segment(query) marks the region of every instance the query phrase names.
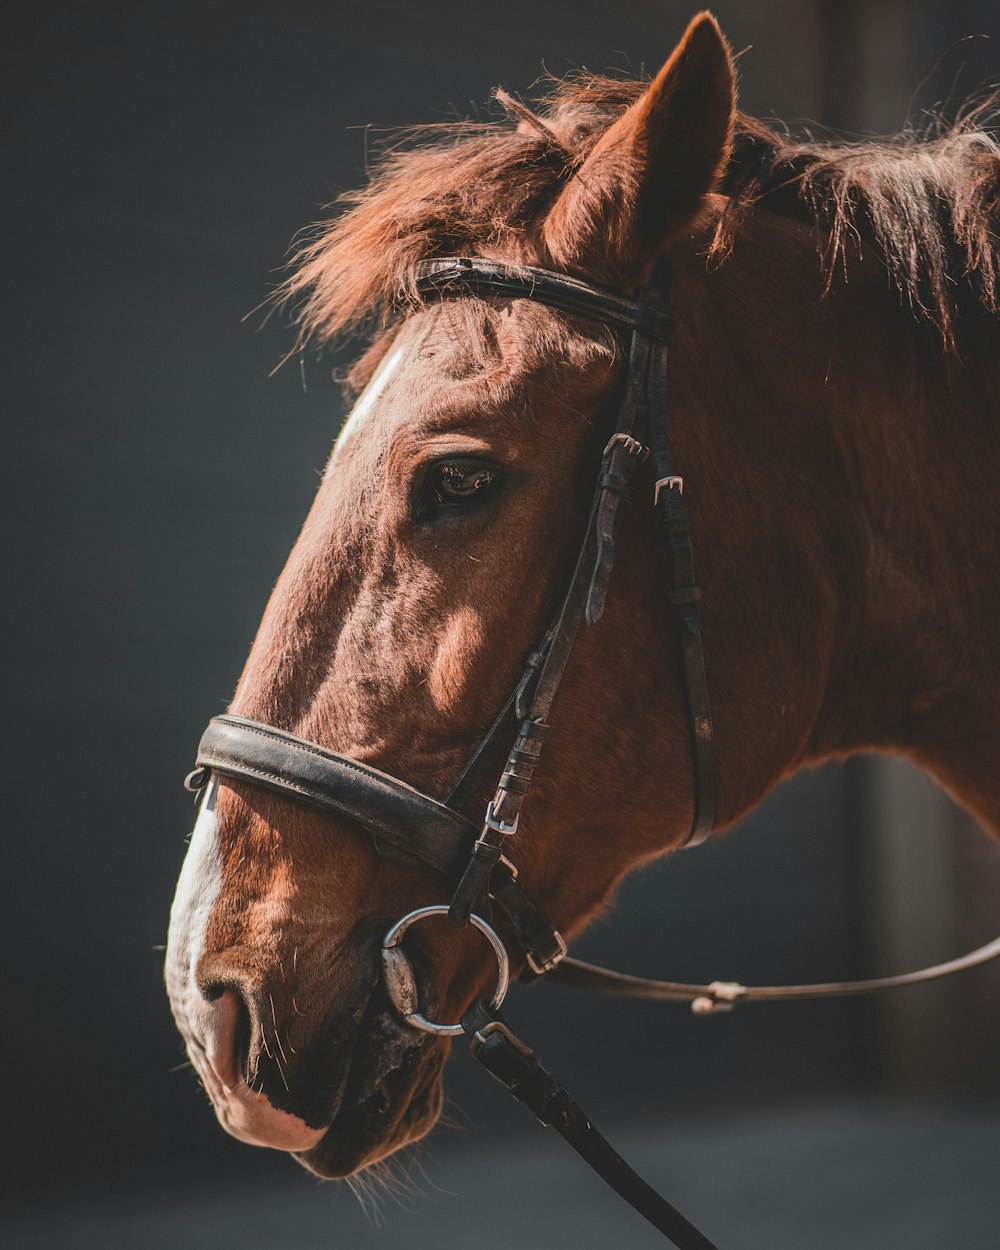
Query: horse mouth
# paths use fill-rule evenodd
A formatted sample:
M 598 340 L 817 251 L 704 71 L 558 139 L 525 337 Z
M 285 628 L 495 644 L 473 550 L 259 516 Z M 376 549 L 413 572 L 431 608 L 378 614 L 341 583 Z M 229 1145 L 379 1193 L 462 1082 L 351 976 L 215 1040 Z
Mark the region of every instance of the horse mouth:
M 350 1040 L 333 1028 L 327 1032 L 328 1044 L 319 1046 L 316 1059 L 339 1052 L 343 1056 L 339 1088 L 328 1105 L 325 1134 L 315 1144 L 292 1153 L 298 1162 L 323 1179 L 341 1179 L 356 1173 L 425 1136 L 439 1119 L 443 1103 L 443 1069 L 450 1050 L 450 1039 L 421 1032 L 406 1023 L 393 1008 L 379 976 L 355 1022 Z M 438 1009 L 438 995 L 424 954 L 417 946 L 412 952 L 428 1010 Z
M 437 1123 L 443 1102 L 442 1073 L 449 1048 L 446 1040 L 413 1030 L 383 1005 L 373 1001 L 364 1013 L 347 1053 L 331 1065 L 329 1051 L 316 1055 L 309 1074 L 315 1079 L 321 1066 L 325 1071 L 321 1081 L 305 1080 L 300 1090 L 262 1090 L 250 1078 L 244 1058 L 242 1080 L 229 1087 L 219 1079 L 200 1044 L 188 1043 L 192 1061 L 213 1106 L 220 1126 L 238 1141 L 288 1152 L 310 1171 L 326 1179 L 345 1178 L 424 1136 Z
M 173 1006 L 192 1062 L 222 1128 L 237 1140 L 290 1153 L 305 1167 L 323 1178 L 344 1178 L 424 1136 L 437 1123 L 443 1102 L 442 1073 L 449 1049 L 447 1040 L 415 1030 L 394 1012 L 374 967 L 346 1002 L 342 993 L 308 1044 L 295 1050 L 287 1033 L 283 1048 L 276 1029 L 268 1049 L 259 1023 L 252 1024 L 246 999 L 240 995 L 232 1030 L 232 1050 L 219 1046 L 217 1054 L 205 1040 L 206 1032 L 190 1021 L 178 995 Z M 425 988 L 430 999 L 437 999 L 429 979 Z
M 359 1029 L 335 1114 L 322 1138 L 308 1149 L 294 1152 L 293 1157 L 311 1172 L 325 1179 L 346 1178 L 427 1134 L 439 1118 L 443 1101 L 442 1072 L 449 1048 L 447 1040 L 414 1031 L 384 1006 L 374 1006 Z

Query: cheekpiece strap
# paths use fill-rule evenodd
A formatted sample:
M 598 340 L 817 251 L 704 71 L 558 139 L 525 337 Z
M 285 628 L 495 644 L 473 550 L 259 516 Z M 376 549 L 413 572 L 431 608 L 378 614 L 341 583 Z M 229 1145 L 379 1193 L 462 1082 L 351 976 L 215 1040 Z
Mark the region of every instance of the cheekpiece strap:
M 603 323 L 629 335 L 627 373 L 614 432 L 604 451 L 596 493 L 577 567 L 552 630 L 531 707 L 531 719 L 544 724 L 581 618 L 591 626 L 601 620 L 616 554 L 615 531 L 621 503 L 630 496 L 640 463 L 651 450 L 656 474 L 654 501 L 663 519 L 670 561 L 670 601 L 678 620 L 694 770 L 694 817 L 686 846 L 700 843 L 713 828 L 717 798 L 714 733 L 707 688 L 698 603 L 701 592 L 694 575 L 690 528 L 683 502 L 683 479 L 674 474 L 668 436 L 667 393 L 668 346 L 674 324 L 672 312 L 672 263 L 668 255 L 657 263 L 638 300 L 631 300 L 577 278 L 529 266 L 513 266 L 469 256 L 427 260 L 419 266 L 416 288 L 419 296 L 442 298 L 466 294 L 530 299 L 568 314 Z M 501 856 L 506 836 L 516 831 L 518 810 L 530 784 L 531 769 L 515 768 L 524 743 L 517 742 L 470 862 L 452 904 L 452 919 L 461 924 L 467 920 Z M 457 788 L 464 793 L 487 753 L 482 748 Z

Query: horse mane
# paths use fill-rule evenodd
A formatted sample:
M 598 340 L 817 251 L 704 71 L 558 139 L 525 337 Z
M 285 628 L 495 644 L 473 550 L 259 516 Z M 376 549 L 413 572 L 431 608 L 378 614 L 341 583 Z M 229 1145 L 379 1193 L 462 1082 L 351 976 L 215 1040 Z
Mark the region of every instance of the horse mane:
M 292 305 L 302 344 L 334 341 L 413 302 L 419 263 L 436 255 L 503 253 L 529 237 L 604 130 L 645 90 L 646 82 L 582 74 L 554 81 L 534 111 L 498 91 L 505 117 L 489 123 L 455 122 L 408 131 L 383 153 L 366 186 L 341 196 L 335 217 L 315 228 L 295 254 L 292 273 L 277 292 L 278 301 Z M 935 326 L 946 348 L 953 347 L 960 291 L 972 291 L 979 307 L 995 314 L 1000 296 L 1000 145 L 989 127 L 996 114 L 996 97 L 930 133 L 908 131 L 891 139 L 853 143 L 798 140 L 746 115 L 738 115 L 730 161 L 721 189 L 728 198 L 708 251 L 721 262 L 737 242 L 749 210 L 760 209 L 806 221 L 814 226 L 827 288 L 852 251 L 873 243 L 908 313 Z
M 722 189 L 730 197 L 711 246 L 715 255 L 724 255 L 738 238 L 740 221 L 751 206 L 806 220 L 815 225 L 827 291 L 839 266 L 846 270 L 849 246 L 873 243 L 905 305 L 936 327 L 947 347 L 953 347 L 959 301 L 964 285 L 987 313 L 997 313 L 1000 294 L 1000 145 L 988 128 L 996 110 L 994 100 L 973 109 L 934 136 L 907 131 L 890 139 L 853 143 L 797 142 L 756 120 L 741 115 Z

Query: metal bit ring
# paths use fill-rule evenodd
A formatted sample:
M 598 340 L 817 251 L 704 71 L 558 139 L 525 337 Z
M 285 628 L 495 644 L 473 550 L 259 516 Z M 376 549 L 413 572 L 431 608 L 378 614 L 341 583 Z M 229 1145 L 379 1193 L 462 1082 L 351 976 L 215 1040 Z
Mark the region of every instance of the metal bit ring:
M 432 915 L 448 915 L 448 905 L 430 905 L 411 911 L 389 929 L 382 942 L 383 977 L 387 992 L 394 1008 L 407 1023 L 421 1031 L 444 1036 L 455 1036 L 463 1034 L 462 1023 L 446 1024 L 427 1019 L 419 1009 L 419 999 L 412 965 L 400 943 L 409 927 L 417 921 Z M 479 916 L 472 914 L 469 923 L 487 938 L 497 960 L 498 970 L 497 985 L 489 1004 L 491 1010 L 497 1010 L 503 1002 L 509 987 L 510 976 L 509 959 L 503 943 L 493 928 Z

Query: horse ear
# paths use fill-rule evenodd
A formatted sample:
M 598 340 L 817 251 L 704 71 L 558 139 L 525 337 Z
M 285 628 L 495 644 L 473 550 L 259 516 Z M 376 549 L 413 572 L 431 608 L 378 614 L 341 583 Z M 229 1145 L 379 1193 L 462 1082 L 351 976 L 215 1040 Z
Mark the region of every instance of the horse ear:
M 678 46 L 642 96 L 605 131 L 560 195 L 543 226 L 545 247 L 556 265 L 613 281 L 640 281 L 653 262 L 697 215 L 706 195 L 715 188 L 728 160 L 735 107 L 735 73 L 728 45 L 713 16 L 705 11 L 692 20 Z

